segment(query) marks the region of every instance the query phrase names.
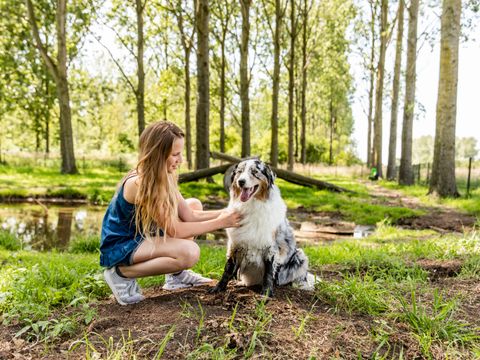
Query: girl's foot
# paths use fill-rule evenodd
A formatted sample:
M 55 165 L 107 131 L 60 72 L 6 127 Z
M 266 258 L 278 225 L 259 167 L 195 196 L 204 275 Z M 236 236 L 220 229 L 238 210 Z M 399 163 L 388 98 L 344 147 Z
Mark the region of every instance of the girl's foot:
M 190 270 L 184 270 L 179 273 L 175 274 L 165 274 L 165 283 L 162 289 L 168 290 L 172 290 L 191 287 L 194 286 L 199 286 L 207 284 L 213 281 L 212 279 L 206 278 L 197 273 Z
M 107 283 L 111 289 L 114 296 L 117 301 L 120 305 L 125 305 L 137 303 L 145 299 L 143 295 L 142 295 L 139 287 L 137 283 L 136 279 L 125 278 L 118 275 L 114 266 L 112 268 L 104 270 L 104 277 Z

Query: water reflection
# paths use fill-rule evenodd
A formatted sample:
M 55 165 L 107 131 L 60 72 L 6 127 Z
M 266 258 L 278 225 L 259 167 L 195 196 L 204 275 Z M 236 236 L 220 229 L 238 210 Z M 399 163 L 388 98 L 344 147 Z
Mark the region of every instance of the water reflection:
M 29 250 L 47 251 L 54 248 L 61 249 L 67 249 L 72 238 L 79 236 L 99 236 L 101 227 L 101 223 L 105 208 L 96 206 L 69 207 L 49 206 L 43 206 L 29 204 L 15 205 L 0 204 L 0 228 L 13 234 L 21 240 L 24 249 Z

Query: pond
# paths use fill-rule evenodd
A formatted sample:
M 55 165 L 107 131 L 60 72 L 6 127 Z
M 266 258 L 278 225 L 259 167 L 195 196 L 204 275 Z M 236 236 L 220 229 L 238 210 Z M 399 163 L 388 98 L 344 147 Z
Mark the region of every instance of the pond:
M 80 205 L 76 206 L 64 206 L 44 204 L 39 205 L 30 203 L 18 204 L 12 204 L 0 203 L 0 230 L 8 231 L 17 237 L 22 243 L 23 250 L 49 251 L 53 249 L 66 250 L 71 240 L 80 237 L 89 237 L 94 236 L 100 238 L 101 227 L 104 214 L 107 206 Z M 224 244 L 226 239 L 225 230 L 220 230 L 198 237 L 202 244 Z
M 0 229 L 8 231 L 17 237 L 22 243 L 22 248 L 26 250 L 48 251 L 54 248 L 63 250 L 67 248 L 72 238 L 79 237 L 100 236 L 101 224 L 106 207 L 102 206 L 91 206 L 87 205 L 75 206 L 69 206 L 25 204 L 8 204 L 0 203 Z

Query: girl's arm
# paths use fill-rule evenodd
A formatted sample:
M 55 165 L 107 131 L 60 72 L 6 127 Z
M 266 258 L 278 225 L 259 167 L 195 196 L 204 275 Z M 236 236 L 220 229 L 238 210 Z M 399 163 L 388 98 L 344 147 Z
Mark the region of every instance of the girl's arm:
M 221 214 L 223 210 L 211 210 L 207 211 L 201 210 L 193 210 L 190 208 L 180 192 L 178 194 L 178 213 L 179 217 L 182 221 L 189 222 L 201 222 L 210 220 L 215 219 Z
M 168 229 L 168 235 L 177 238 L 188 238 L 223 228 L 234 227 L 240 226 L 241 215 L 237 211 L 231 210 L 224 210 L 214 219 L 197 222 L 186 222 L 179 219 L 173 221 L 173 229 Z

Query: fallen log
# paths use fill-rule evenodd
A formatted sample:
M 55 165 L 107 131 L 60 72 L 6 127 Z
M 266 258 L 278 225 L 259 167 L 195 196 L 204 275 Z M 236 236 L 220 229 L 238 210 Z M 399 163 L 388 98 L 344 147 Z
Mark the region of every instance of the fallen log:
M 183 173 L 179 175 L 179 179 L 178 182 L 181 183 L 198 180 L 202 178 L 210 177 L 219 173 L 225 173 L 228 168 L 233 165 L 230 163 L 226 164 L 225 164 L 214 167 L 201 169 L 197 170 L 187 173 Z
M 335 192 L 342 193 L 344 192 L 349 193 L 354 193 L 354 191 L 349 190 L 327 182 L 308 177 L 289 171 L 270 166 L 272 170 L 276 173 L 278 177 L 288 182 L 303 186 L 309 187 L 313 187 L 324 190 L 323 189 Z M 237 163 L 243 160 L 237 157 L 218 152 L 210 152 L 210 156 L 214 159 L 217 159 L 227 161 L 231 163 Z M 229 186 L 230 176 L 224 178 L 224 186 Z M 228 168 L 233 164 L 228 164 Z

